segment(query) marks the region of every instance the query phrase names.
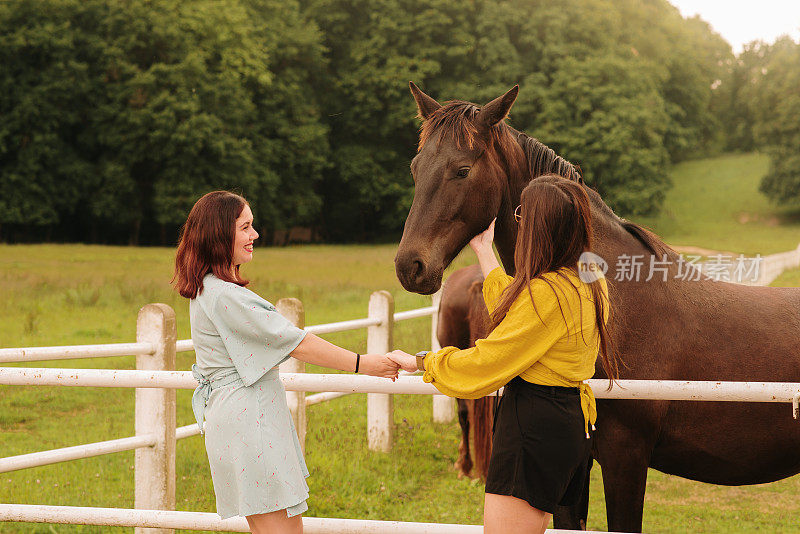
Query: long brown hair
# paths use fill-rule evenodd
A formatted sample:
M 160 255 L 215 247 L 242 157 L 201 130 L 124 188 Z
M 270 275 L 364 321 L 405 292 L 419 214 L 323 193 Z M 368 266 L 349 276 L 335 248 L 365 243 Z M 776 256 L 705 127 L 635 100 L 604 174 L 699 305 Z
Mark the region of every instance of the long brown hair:
M 582 185 L 553 174 L 548 174 L 532 180 L 521 193 L 521 218 L 514 257 L 516 272 L 514 279 L 504 291 L 491 317 L 491 330 L 498 326 L 522 292 L 527 289 L 533 303 L 530 285 L 534 279 L 541 279 L 547 283 L 558 297 L 557 290 L 549 280 L 543 277 L 544 273 L 553 272 L 581 293 L 561 271 L 565 269 L 577 270 L 577 263 L 582 253 L 591 249 L 593 234 L 589 198 Z M 600 342 L 600 356 L 604 370 L 611 382 L 618 377 L 618 363 L 610 343 L 610 335 L 604 318 L 611 311 L 599 281 L 588 283 L 593 299 Z M 560 312 L 566 322 L 566 317 L 559 299 Z M 539 314 L 534 301 L 534 310 Z
M 202 292 L 204 276 L 210 272 L 222 280 L 246 286 L 249 282 L 240 278 L 238 264 L 232 271 L 235 225 L 247 202 L 242 196 L 226 191 L 213 191 L 200 198 L 193 206 L 181 231 L 175 261 L 175 269 L 172 281 L 177 291 L 184 297 L 192 299 Z

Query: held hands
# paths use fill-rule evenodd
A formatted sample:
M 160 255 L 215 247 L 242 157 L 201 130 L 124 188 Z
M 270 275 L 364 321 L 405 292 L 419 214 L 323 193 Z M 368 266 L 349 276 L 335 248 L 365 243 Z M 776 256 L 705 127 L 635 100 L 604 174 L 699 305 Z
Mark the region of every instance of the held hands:
M 399 365 L 386 355 L 376 354 L 365 354 L 360 357 L 359 373 L 374 376 L 386 378 L 390 378 L 394 381 L 398 375 Z
M 409 354 L 401 350 L 396 350 L 387 354 L 387 357 L 398 365 L 406 372 L 414 372 L 418 370 L 416 357 Z
M 416 357 L 401 350 L 395 350 L 385 355 L 375 354 L 366 354 L 361 356 L 359 373 L 386 378 L 390 378 L 394 381 L 398 376 L 398 371 L 401 367 L 404 371 L 411 372 L 418 371 Z

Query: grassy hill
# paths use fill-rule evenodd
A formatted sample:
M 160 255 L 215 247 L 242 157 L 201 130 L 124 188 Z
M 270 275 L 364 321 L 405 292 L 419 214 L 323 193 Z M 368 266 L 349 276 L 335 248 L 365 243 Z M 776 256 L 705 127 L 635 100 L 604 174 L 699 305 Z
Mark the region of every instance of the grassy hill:
M 635 220 L 650 227 L 671 245 L 687 245 L 750 255 L 782 252 L 796 248 L 800 242 L 800 207 L 777 208 L 757 189 L 768 168 L 768 157 L 758 154 L 734 154 L 718 157 L 682 163 L 674 167 L 671 172 L 673 187 L 667 194 L 662 212 L 658 217 L 639 217 Z

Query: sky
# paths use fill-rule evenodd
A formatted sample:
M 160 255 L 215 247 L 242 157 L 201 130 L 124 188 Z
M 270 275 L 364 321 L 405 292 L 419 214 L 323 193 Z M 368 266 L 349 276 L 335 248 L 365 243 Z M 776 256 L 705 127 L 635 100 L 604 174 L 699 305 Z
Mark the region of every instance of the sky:
M 734 53 L 740 53 L 744 44 L 757 39 L 772 43 L 781 34 L 788 34 L 796 41 L 800 41 L 800 0 L 668 0 L 678 8 L 684 17 L 690 17 L 696 14 L 709 23 L 713 29 L 732 45 Z

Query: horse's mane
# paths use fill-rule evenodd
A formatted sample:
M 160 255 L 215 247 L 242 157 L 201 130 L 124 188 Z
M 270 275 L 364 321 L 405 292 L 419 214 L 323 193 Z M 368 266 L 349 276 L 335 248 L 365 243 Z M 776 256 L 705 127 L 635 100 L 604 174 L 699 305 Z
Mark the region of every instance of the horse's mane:
M 590 188 L 585 183 L 579 168 L 555 153 L 552 149 L 538 140 L 519 131 L 517 139 L 525 154 L 529 166 L 531 178 L 552 173 L 580 183 L 586 188 Z M 644 227 L 619 217 L 605 203 L 600 200 L 603 211 L 639 241 L 652 253 L 660 257 L 671 250 L 657 235 Z
M 500 121 L 489 129 L 489 141 L 487 145 L 491 150 L 487 150 L 491 158 L 499 160 L 502 155 L 493 153 L 507 148 L 509 141 L 515 138 L 512 131 L 516 133 L 516 141 L 522 149 L 528 164 L 531 179 L 550 173 L 578 182 L 588 189 L 578 167 L 555 153 L 551 148 L 532 137 L 512 129 L 504 121 Z M 420 132 L 418 150 L 421 150 L 434 132 L 440 130 L 452 132 L 458 149 L 466 148 L 474 149 L 478 132 L 474 120 L 480 108 L 473 103 L 457 100 L 453 100 L 446 103 L 423 121 Z M 642 226 L 619 217 L 601 200 L 605 212 L 623 228 L 640 242 L 652 253 L 660 257 L 673 250 L 655 234 Z
M 574 165 L 555 153 L 556 152 L 536 139 L 520 132 L 517 139 L 524 152 L 529 165 L 531 177 L 535 177 L 547 174 L 556 174 L 563 177 L 583 184 L 584 180 L 579 169 Z
M 475 147 L 478 130 L 474 121 L 475 116 L 479 110 L 478 106 L 469 102 L 457 100 L 453 100 L 446 103 L 432 114 L 427 120 L 423 120 L 420 131 L 418 151 L 420 151 L 433 133 L 439 130 L 452 132 L 456 144 L 459 149 L 467 148 L 471 149 Z M 497 136 L 501 129 L 496 126 L 491 129 L 490 135 Z M 441 136 L 439 142 L 443 141 Z
M 624 219 L 617 217 L 619 224 L 627 231 L 637 239 L 652 253 L 661 258 L 670 252 L 677 253 L 654 233 L 648 229 L 642 226 Z

